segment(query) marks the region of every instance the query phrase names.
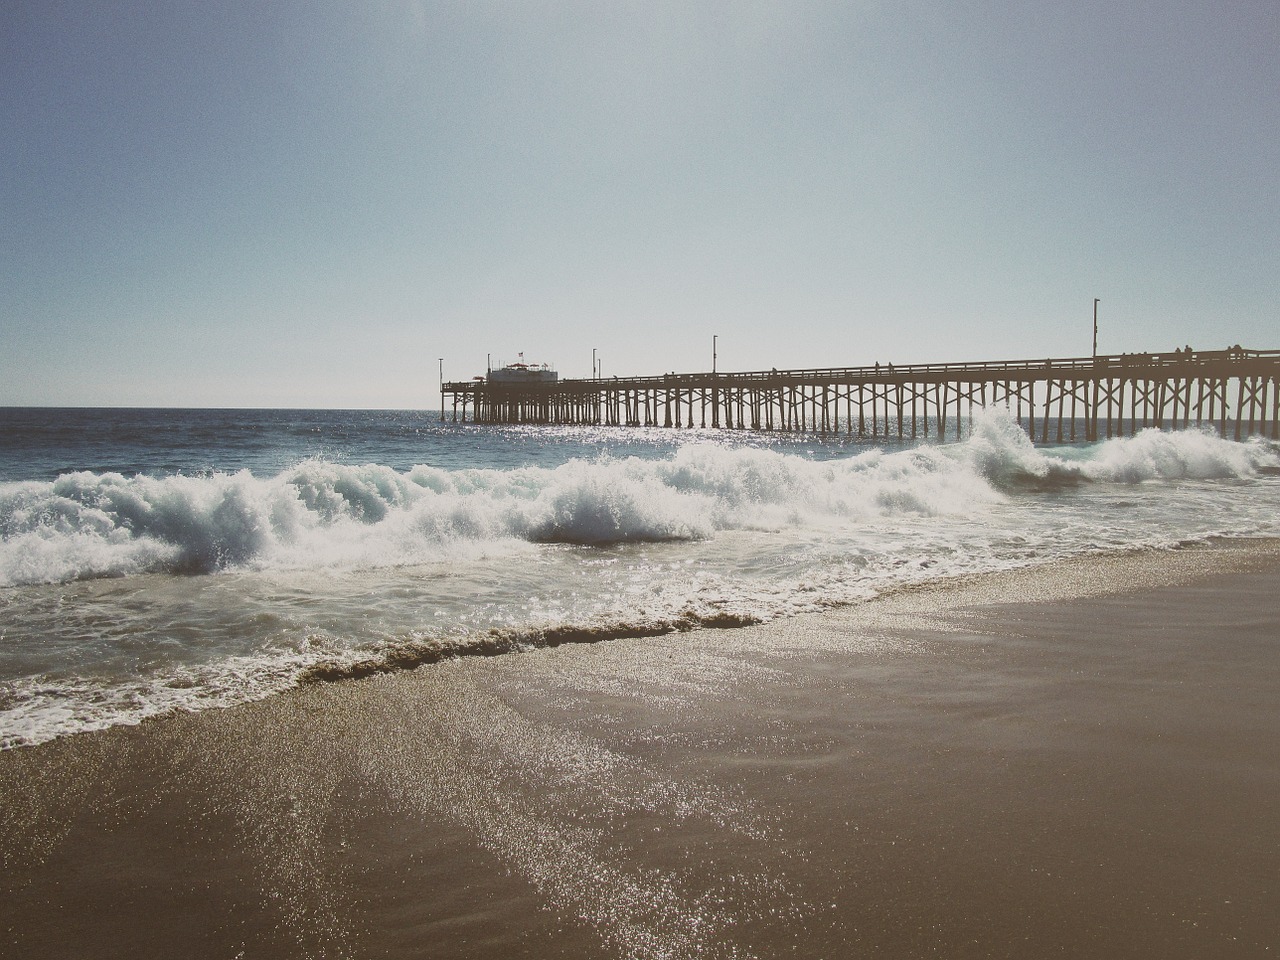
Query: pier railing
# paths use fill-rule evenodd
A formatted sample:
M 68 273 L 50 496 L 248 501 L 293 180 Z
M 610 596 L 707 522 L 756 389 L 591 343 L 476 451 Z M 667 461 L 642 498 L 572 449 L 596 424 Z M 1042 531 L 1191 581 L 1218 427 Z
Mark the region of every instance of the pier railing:
M 1065 442 L 1131 434 L 1142 428 L 1175 429 L 1206 426 L 1235 439 L 1256 434 L 1280 440 L 1280 350 L 1232 350 L 1135 353 L 1093 357 L 956 363 L 863 366 L 735 372 L 668 373 L 656 376 L 571 379 L 540 383 L 501 383 L 482 378 L 442 384 L 442 419 L 452 407 L 452 419 L 485 423 L 560 424 L 773 430 L 903 439 L 964 437 L 976 407 L 1008 406 L 1035 441 Z

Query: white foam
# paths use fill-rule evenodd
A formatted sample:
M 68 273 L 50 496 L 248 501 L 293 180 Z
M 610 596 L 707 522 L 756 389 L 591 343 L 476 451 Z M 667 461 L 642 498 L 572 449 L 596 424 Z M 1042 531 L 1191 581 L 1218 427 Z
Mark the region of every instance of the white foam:
M 1139 431 L 1136 436 L 1107 439 L 1094 444 L 1068 447 L 1037 447 L 1004 409 L 994 408 L 975 414 L 972 437 L 952 449 L 994 483 L 1004 485 L 1027 481 L 1081 482 L 1130 484 L 1150 481 L 1244 479 L 1255 477 L 1261 470 L 1280 468 L 1280 457 L 1276 445 L 1260 438 L 1237 442 L 1221 438 L 1210 430 L 1163 431 L 1150 428 Z
M 298 673 L 318 657 L 275 651 L 260 656 L 227 658 L 201 667 L 173 667 L 165 676 L 107 680 L 88 677 L 26 677 L 0 684 L 0 749 L 37 744 L 65 735 L 136 723 L 178 711 L 196 711 L 260 699 L 295 685 Z
M 1147 429 L 1133 437 L 1112 439 L 1103 443 L 1082 469 L 1091 480 L 1099 482 L 1132 483 L 1160 480 L 1198 480 L 1245 479 L 1254 476 L 1262 469 L 1280 467 L 1280 459 L 1273 444 L 1257 438 L 1241 443 L 1224 440 L 1212 432 L 1194 430 L 1167 432 Z
M 161 571 L 204 573 L 232 569 L 372 568 L 516 553 L 536 543 L 598 544 L 706 540 L 728 530 L 826 529 L 885 522 L 896 517 L 979 517 L 1020 484 L 1126 483 L 1192 479 L 1243 479 L 1280 463 L 1273 444 L 1235 443 L 1195 431 L 1144 434 L 1079 448 L 1037 449 L 1005 410 L 978 414 L 971 438 L 961 443 L 887 452 L 878 449 L 827 461 L 769 450 L 690 442 L 662 459 L 580 459 L 552 468 L 442 470 L 425 464 L 404 472 L 377 465 L 354 466 L 309 459 L 273 477 L 258 478 L 247 472 L 159 477 L 74 472 L 52 482 L 0 483 L 0 586 Z

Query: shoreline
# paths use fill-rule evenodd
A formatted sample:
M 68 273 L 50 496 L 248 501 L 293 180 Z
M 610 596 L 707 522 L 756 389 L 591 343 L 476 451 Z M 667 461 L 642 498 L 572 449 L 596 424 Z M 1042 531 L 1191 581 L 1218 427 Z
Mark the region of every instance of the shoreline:
M 701 631 L 732 631 L 748 627 L 776 625 L 809 618 L 837 617 L 872 606 L 876 610 L 921 591 L 948 595 L 956 589 L 988 590 L 1008 577 L 1028 578 L 1028 582 L 1041 582 L 1037 572 L 1043 569 L 1104 566 L 1132 557 L 1166 555 L 1199 554 L 1204 551 L 1265 551 L 1268 543 L 1280 544 L 1280 538 L 1219 536 L 1163 548 L 1136 547 L 1036 562 L 1014 569 L 956 574 L 939 578 L 888 586 L 867 598 L 833 602 L 827 607 L 772 619 L 724 611 L 707 615 L 686 613 L 673 619 L 639 625 L 616 622 L 589 624 L 566 624 L 522 628 L 496 627 L 464 637 L 400 641 L 350 658 L 319 660 L 301 668 L 289 683 L 244 699 L 195 707 L 177 706 L 58 733 L 33 741 L 15 735 L 12 743 L 0 741 L 0 751 L 33 749 L 56 740 L 103 732 L 115 728 L 165 722 L 183 714 L 235 708 L 292 692 L 312 684 L 340 683 L 385 674 L 392 674 L 455 659 L 488 658 L 522 654 L 569 645 L 677 637 Z M 1087 588 L 1092 591 L 1117 589 L 1099 584 L 1095 577 Z
M 1237 549 L 1265 555 L 1269 549 L 1280 555 L 1280 538 L 1217 537 L 1167 549 L 1137 548 L 1103 552 L 1040 562 L 1009 570 L 965 574 L 892 586 L 866 599 L 838 602 L 827 608 L 770 620 L 727 612 L 706 616 L 687 614 L 675 620 L 645 627 L 614 625 L 565 625 L 542 628 L 493 628 L 484 633 L 454 641 L 431 640 L 401 644 L 363 659 L 347 662 L 323 661 L 302 670 L 297 686 L 358 680 L 385 673 L 410 671 L 447 660 L 496 657 L 553 649 L 561 646 L 675 637 L 701 631 L 735 630 L 812 618 L 840 617 L 870 605 L 884 606 L 921 592 L 944 594 L 973 588 L 980 597 L 1011 577 L 1042 585 L 1042 571 L 1058 568 L 1105 567 L 1128 558 Z M 1091 578 L 1086 589 L 1095 593 L 1123 592 L 1127 586 L 1102 584 Z M 1162 565 L 1167 574 L 1173 575 L 1187 564 Z M 1041 599 L 1048 599 L 1051 594 L 1041 592 Z M 145 722 L 166 717 L 150 717 Z
M 926 956 L 1263 956 L 1280 950 L 1271 871 L 1280 840 L 1277 616 L 1272 601 L 1280 585 L 1280 540 L 1232 540 L 1175 551 L 1111 554 L 912 588 L 851 607 L 753 626 L 542 648 L 507 657 L 467 657 L 357 680 L 310 684 L 252 703 L 82 734 L 0 753 L 1 931 L 15 954 L 54 956 L 266 956 L 615 957 Z

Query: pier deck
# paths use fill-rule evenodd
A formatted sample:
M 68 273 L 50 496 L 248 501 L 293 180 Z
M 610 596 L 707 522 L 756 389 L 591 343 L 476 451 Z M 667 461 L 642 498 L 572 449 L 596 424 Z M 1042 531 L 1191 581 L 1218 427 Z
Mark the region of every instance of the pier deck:
M 442 420 L 451 408 L 454 421 L 507 424 L 557 424 L 739 429 L 800 432 L 891 439 L 959 439 L 966 435 L 975 409 L 1004 405 L 1026 426 L 1032 439 L 1043 443 L 1088 440 L 1132 434 L 1143 428 L 1174 429 L 1213 427 L 1221 436 L 1237 439 L 1258 435 L 1280 440 L 1280 350 L 1230 349 L 1111 355 L 1081 358 L 730 372 L 670 373 L 659 376 L 560 380 L 552 383 L 510 384 L 481 380 L 442 383 Z

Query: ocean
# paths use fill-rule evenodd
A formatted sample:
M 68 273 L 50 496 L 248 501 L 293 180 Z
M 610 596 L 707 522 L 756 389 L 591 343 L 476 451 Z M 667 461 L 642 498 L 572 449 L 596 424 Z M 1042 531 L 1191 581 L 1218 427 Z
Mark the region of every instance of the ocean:
M 0 408 L 0 746 L 11 748 L 176 711 L 214 708 L 265 697 L 300 683 L 410 667 L 447 656 L 503 653 L 546 644 L 735 626 L 851 604 L 912 584 L 1125 549 L 1167 549 L 1212 538 L 1280 536 L 1280 445 L 1260 438 L 1236 443 L 1210 433 L 1154 431 L 1087 444 L 1033 447 L 1022 426 L 1002 408 L 979 413 L 961 442 L 890 446 L 845 438 L 692 429 L 492 426 L 441 421 L 439 411 L 168 410 Z

